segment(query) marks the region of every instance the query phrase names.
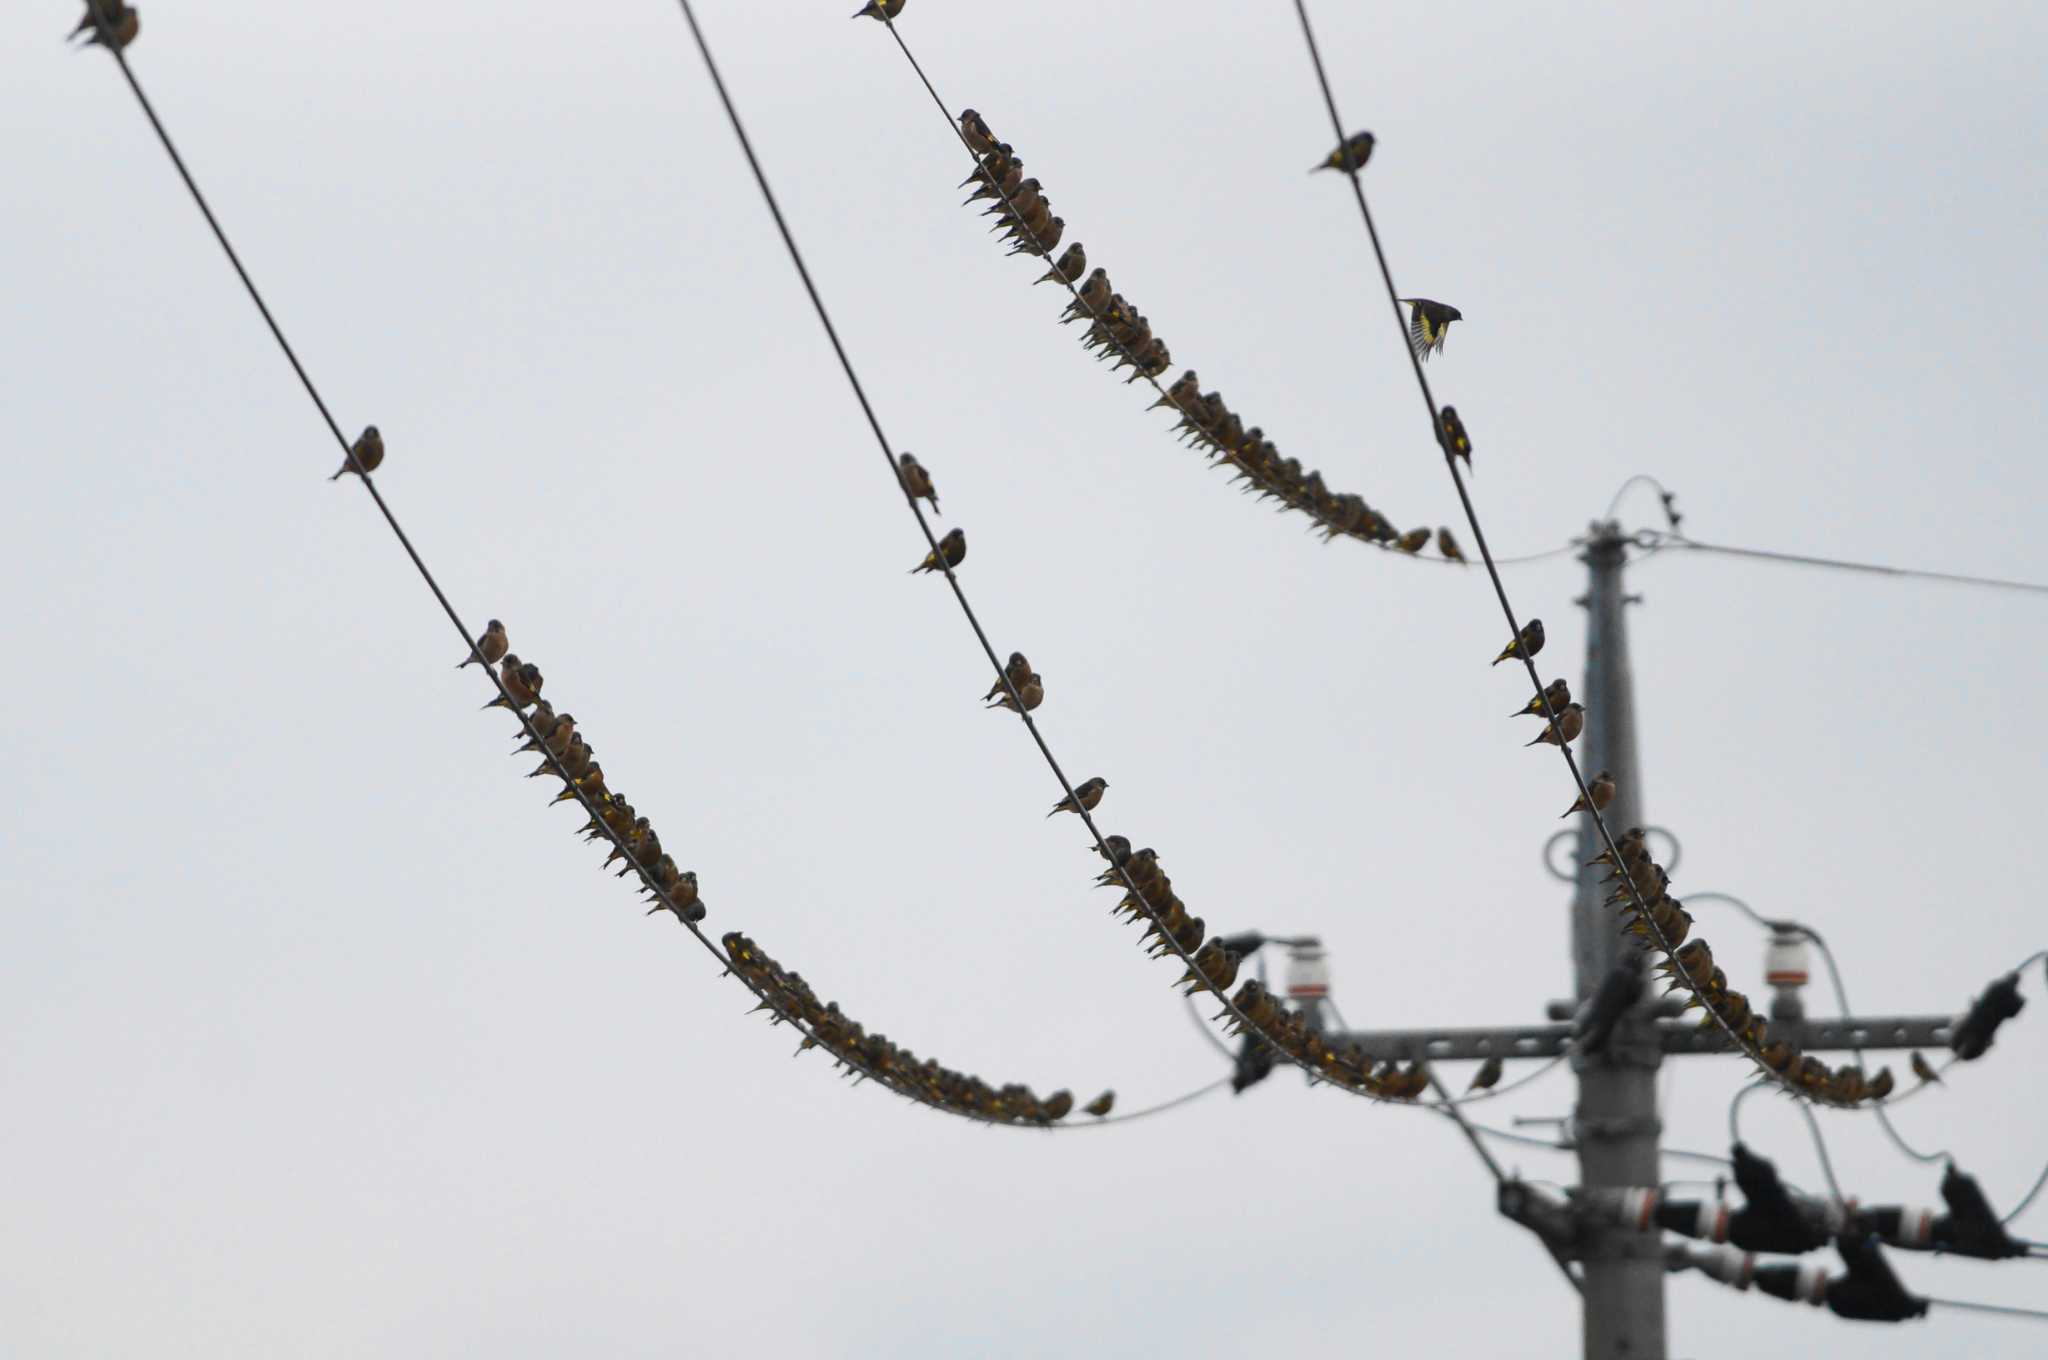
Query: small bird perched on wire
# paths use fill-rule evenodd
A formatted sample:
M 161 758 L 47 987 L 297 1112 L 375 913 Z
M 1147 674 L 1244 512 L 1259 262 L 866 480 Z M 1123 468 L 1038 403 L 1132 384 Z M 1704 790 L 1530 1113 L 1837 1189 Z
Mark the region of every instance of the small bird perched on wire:
M 1112 1090 L 1107 1090 L 1083 1107 L 1087 1114 L 1100 1118 L 1109 1115 L 1114 1105 L 1116 1093 Z
M 1462 457 L 1466 464 L 1467 473 L 1471 472 L 1471 441 L 1454 407 L 1447 405 L 1440 410 L 1439 417 L 1445 450 L 1453 458 Z
M 351 449 L 351 458 L 329 479 L 336 482 L 342 476 L 351 472 L 366 473 L 376 470 L 381 464 L 385 451 L 381 434 L 374 424 L 365 428 Z
M 1043 678 L 1034 672 L 1028 675 L 1023 682 L 1016 686 L 1018 699 L 1022 704 L 1022 712 L 1034 711 L 1042 704 L 1044 697 Z M 989 708 L 1000 707 L 1015 712 L 1020 711 L 1017 703 L 1006 690 L 999 694 Z
M 1431 532 L 1426 526 L 1403 533 L 1396 541 L 1395 547 L 1404 554 L 1415 555 L 1431 540 Z
M 1503 1059 L 1498 1055 L 1492 1055 L 1485 1060 L 1467 1087 L 1468 1094 L 1494 1087 L 1500 1080 L 1504 1070 Z
M 1919 1050 L 1914 1050 L 1910 1056 L 1910 1066 L 1916 1077 L 1924 1084 L 1945 1084 L 1943 1080 Z
M 904 8 L 906 0 L 871 0 L 850 17 L 868 17 L 881 21 L 891 20 L 900 15 Z
M 1399 300 L 1411 307 L 1409 331 L 1412 346 L 1420 359 L 1426 360 L 1431 352 L 1442 352 L 1449 324 L 1462 318 L 1461 312 L 1454 307 L 1425 298 L 1404 298 Z
M 500 677 L 504 692 L 485 705 L 485 709 L 492 707 L 514 708 L 522 710 L 533 705 L 538 698 L 542 680 L 540 670 L 531 663 L 521 663 L 515 654 L 506 653 Z
M 975 109 L 962 109 L 958 122 L 964 139 L 970 150 L 977 156 L 983 156 L 994 150 L 997 144 L 991 129 Z
M 1360 131 L 1351 135 L 1308 173 L 1333 169 L 1353 173 L 1363 168 L 1368 161 L 1375 145 L 1375 135 L 1368 131 Z
M 1512 658 L 1529 659 L 1540 653 L 1545 641 L 1544 627 L 1540 618 L 1532 618 L 1523 627 L 1520 632 L 1500 653 L 1491 664 L 1495 665 Z
M 1453 562 L 1464 563 L 1468 561 L 1461 548 L 1447 527 L 1440 527 L 1437 531 L 1437 544 L 1439 551 L 1444 558 Z
M 71 36 L 75 38 L 81 32 L 90 32 L 83 46 L 109 45 L 102 36 L 102 31 L 112 36 L 111 48 L 124 49 L 139 35 L 139 10 L 118 0 L 88 0 L 85 14 Z M 104 31 L 95 22 L 95 10 L 104 23 Z
M 1572 699 L 1567 681 L 1561 677 L 1552 681 L 1544 691 L 1511 716 L 1522 716 L 1527 715 L 1546 716 L 1546 699 L 1551 712 L 1561 711 Z
M 914 499 L 925 499 L 929 501 L 935 514 L 939 512 L 939 505 L 934 485 L 928 471 L 915 458 L 912 454 L 906 451 L 900 457 L 898 464 L 899 481 L 907 495 Z
M 1616 793 L 1616 785 L 1609 771 L 1602 770 L 1588 783 L 1588 792 L 1591 796 L 1590 810 L 1604 812 Z M 1589 806 L 1587 796 L 1582 794 L 1560 818 L 1568 817 L 1575 813 L 1588 810 Z
M 458 669 L 480 662 L 488 666 L 493 665 L 506 655 L 508 647 L 508 633 L 500 620 L 490 619 L 485 632 L 478 637 L 475 650 L 464 662 L 458 664 Z
M 922 572 L 940 572 L 943 568 L 956 568 L 963 562 L 967 549 L 964 531 L 957 527 L 949 531 L 940 541 L 938 550 L 928 553 L 921 563 L 910 571 L 912 575 Z
M 1891 1094 L 1894 1088 L 1894 1079 L 1891 1070 L 1887 1067 L 1881 1069 L 1867 1084 L 1865 1095 L 1868 1099 L 1881 1101 Z
M 1062 811 L 1077 812 L 1081 810 L 1093 811 L 1099 804 L 1108 786 L 1106 779 L 1094 776 L 1074 788 L 1073 795 L 1063 799 L 1047 814 L 1048 818 Z M 1075 806 L 1077 798 L 1080 807 Z
M 1583 729 L 1584 709 L 1577 702 L 1568 703 L 1553 723 L 1547 724 L 1544 730 L 1534 739 L 1524 745 L 1544 744 L 1567 745 L 1578 738 Z
M 1030 662 L 1021 651 L 1012 651 L 1004 667 L 1004 673 L 1011 685 L 1020 686 L 1033 674 Z M 984 696 L 984 701 L 991 701 L 1006 692 L 1002 681 L 998 680 Z
M 1048 281 L 1072 284 L 1078 284 L 1087 270 L 1085 247 L 1077 242 L 1068 247 L 1049 270 L 1035 282 L 1034 286 Z

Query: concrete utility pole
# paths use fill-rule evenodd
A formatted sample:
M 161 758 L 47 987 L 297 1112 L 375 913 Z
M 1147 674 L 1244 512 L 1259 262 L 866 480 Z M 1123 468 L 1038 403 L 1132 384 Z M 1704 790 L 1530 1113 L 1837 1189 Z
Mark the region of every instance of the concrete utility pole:
M 1663 1016 L 1650 987 L 1628 1008 L 1598 1052 L 1585 1053 L 1575 1023 L 1561 1023 L 1622 969 L 1641 974 L 1647 961 L 1605 902 L 1604 868 L 1586 865 L 1600 850 L 1590 818 L 1583 818 L 1578 834 L 1578 865 L 1570 920 L 1577 1006 L 1553 1011 L 1553 1024 L 1350 1032 L 1329 1035 L 1331 1043 L 1355 1042 L 1374 1054 L 1428 1061 L 1570 1055 L 1580 1090 L 1569 1133 L 1579 1157 L 1582 1187 L 1653 1187 L 1659 1184 L 1661 1127 L 1656 1110 L 1656 1075 L 1664 1055 L 1728 1053 L 1720 1032 Z M 1502 1193 L 1501 1210 L 1541 1235 L 1554 1254 L 1579 1262 L 1586 1360 L 1665 1360 L 1667 1351 L 1664 1293 L 1665 1255 L 1659 1233 L 1626 1229 L 1591 1213 L 1566 1217 L 1533 1211 L 1527 1194 Z M 1589 567 L 1587 658 L 1579 695 L 1587 713 L 1578 755 L 1586 776 L 1610 771 L 1618 790 L 1603 819 L 1616 831 L 1645 823 L 1625 614 L 1623 574 L 1629 540 L 1612 521 L 1592 524 L 1582 559 Z M 1859 1048 L 1866 1051 L 1948 1045 L 1953 1017 L 1893 1016 L 1814 1021 L 1801 1018 L 1790 1001 L 1775 1006 L 1772 1033 L 1809 1052 Z M 1773 937 L 1773 982 L 1797 986 L 1775 960 L 1783 940 Z
M 1575 1115 L 1581 1183 L 1586 1188 L 1657 1185 L 1660 1178 L 1656 1076 L 1663 1057 L 1646 996 L 1626 1013 L 1599 1054 L 1571 1058 L 1580 1083 Z M 1589 566 L 1587 657 L 1582 692 L 1586 715 L 1580 760 L 1588 777 L 1604 769 L 1613 775 L 1617 793 L 1604 815 L 1614 829 L 1645 825 L 1625 613 L 1629 601 L 1622 586 L 1627 544 L 1614 523 L 1595 524 L 1583 558 Z M 1658 1236 L 1590 1223 L 1580 1239 L 1585 1355 L 1663 1360 L 1666 1354 L 1663 1252 Z M 1577 998 L 1583 1005 L 1616 966 L 1644 967 L 1642 952 L 1620 931 L 1615 911 L 1605 905 L 1604 869 L 1586 864 L 1602 851 L 1591 817 L 1582 817 L 1578 841 L 1578 874 L 1570 921 Z

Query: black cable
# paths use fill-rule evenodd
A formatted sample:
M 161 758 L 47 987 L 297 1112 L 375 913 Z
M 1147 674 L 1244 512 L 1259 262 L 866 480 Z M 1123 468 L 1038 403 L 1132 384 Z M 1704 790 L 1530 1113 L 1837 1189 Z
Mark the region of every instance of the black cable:
M 1153 923 L 1170 951 L 1194 969 L 1193 955 L 1176 941 L 1127 869 L 1115 861 L 1090 812 L 1084 808 L 1045 739 L 1028 711 L 944 556 L 917 500 L 902 488 L 896 458 L 805 263 L 719 71 L 689 0 L 678 0 L 680 8 L 762 196 L 888 466 L 891 480 L 897 483 L 955 597 L 1000 682 L 1042 756 L 1093 839 L 1102 858 L 1113 865 L 1133 898 Z M 1217 994 L 1227 1011 L 1253 1033 L 1272 1039 L 1228 997 Z M 1275 1044 L 1276 1051 L 1303 1070 L 1321 1078 L 1321 1071 Z M 1364 1090 L 1325 1081 L 1348 1094 L 1377 1102 L 1383 1099 Z
M 949 108 L 895 26 L 893 20 L 884 15 L 884 24 L 956 138 L 978 166 L 979 160 Z M 1135 354 L 1112 333 L 1105 337 L 1164 401 L 1169 404 L 1186 420 L 1198 425 L 1184 404 L 1152 374 L 1145 373 Z M 1568 544 L 1561 547 L 1499 559 L 1498 565 L 1516 565 L 1544 560 L 1570 552 L 1575 545 Z M 1447 558 L 1424 558 L 1417 554 L 1395 552 L 1387 543 L 1347 534 L 1370 546 L 1411 560 L 1449 565 L 1464 565 Z M 1061 278 L 1061 282 L 1078 305 L 1091 317 L 1099 316 L 1083 298 L 1075 281 Z M 1008 191 L 992 179 L 990 183 L 1002 200 L 1003 206 L 1016 216 L 1015 205 Z
M 1794 565 L 1818 567 L 1959 585 L 2003 589 L 2048 595 L 2048 584 L 2001 578 L 1909 568 L 1807 555 L 1706 543 L 1673 532 L 1657 534 L 1670 545 L 1698 552 L 1723 554 Z
M 473 656 L 477 654 L 476 641 L 364 469 L 245 267 L 116 43 L 112 41 L 96 6 L 91 9 L 101 36 L 176 169 L 278 345 L 385 520 Z M 914 1086 L 902 1085 L 823 1042 L 810 1028 L 772 1004 L 769 993 L 735 970 L 726 953 L 687 918 L 668 890 L 658 885 L 620 834 L 605 824 L 595 804 L 568 774 L 521 708 L 509 707 L 544 758 L 659 903 L 731 974 L 793 1027 L 855 1071 L 899 1095 L 953 1116 L 1003 1127 L 1037 1127 L 996 1120 L 942 1104 Z M 515 702 L 493 667 L 483 668 L 508 706 Z
M 2010 1306 L 1935 1298 L 1923 1298 L 1924 1303 L 1935 1306 L 2048 1321 L 2048 1311 L 2036 1310 Z
M 1409 341 L 1407 325 L 1402 321 L 1401 302 L 1364 194 L 1359 169 L 1346 174 L 1364 222 L 1402 341 L 1427 408 L 1434 439 L 1440 449 L 1512 637 L 1520 638 L 1522 625 L 1515 614 L 1457 462 L 1444 435 L 1438 407 L 1428 383 L 1417 348 Z M 1295 0 L 1295 7 L 1339 147 L 1348 140 L 1304 1 Z M 1618 866 L 1623 860 L 1601 811 L 1595 807 L 1585 779 L 1568 744 L 1559 741 L 1557 745 L 1601 840 Z M 1708 1015 L 1768 1078 L 1804 1102 L 1812 1098 L 1787 1077 L 1769 1069 L 1714 1005 L 1705 1006 Z M 1621 879 L 1644 926 L 1667 958 L 1675 952 L 1672 945 L 1656 922 L 1632 876 L 1624 873 Z M 1558 718 L 1532 657 L 1525 654 L 1520 657 L 1553 731 Z

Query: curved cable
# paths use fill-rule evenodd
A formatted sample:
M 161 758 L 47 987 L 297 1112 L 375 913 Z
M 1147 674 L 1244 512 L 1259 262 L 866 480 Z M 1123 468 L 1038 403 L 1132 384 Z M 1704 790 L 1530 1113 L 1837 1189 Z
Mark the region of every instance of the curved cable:
M 1160 912 L 1151 904 L 1126 865 L 1115 860 L 1090 811 L 1081 805 L 1075 791 L 1023 701 L 943 553 L 918 501 L 901 484 L 895 455 L 819 293 L 716 64 L 690 0 L 679 0 L 679 7 L 772 219 L 889 469 L 890 477 L 898 486 L 956 600 L 999 681 L 1047 765 L 1095 842 L 1098 854 L 1113 867 L 1132 898 L 1157 929 L 1165 946 L 1201 978 L 1190 952 L 1166 929 Z M 1278 1043 L 1228 996 L 1217 997 L 1242 1026 L 1271 1042 L 1278 1053 L 1303 1070 L 1322 1078 L 1325 1074 Z M 1367 1090 L 1325 1080 L 1325 1084 L 1362 1099 L 1379 1102 L 1386 1099 Z
M 1638 473 L 1627 478 L 1613 496 L 1603 518 L 1612 521 L 1629 491 L 1638 485 L 1647 485 L 1654 488 L 1662 501 L 1667 521 L 1672 521 L 1672 532 L 1677 533 L 1672 506 L 1675 496 L 1654 475 Z
M 1365 227 L 1396 324 L 1429 416 L 1433 437 L 1443 457 L 1512 638 L 1520 638 L 1522 626 L 1510 601 L 1442 422 L 1416 347 L 1409 342 L 1397 290 L 1363 190 L 1361 175 L 1355 171 L 1346 174 Z M 1821 1091 L 1810 1092 L 1763 1062 L 1760 1054 L 1680 969 L 1674 976 L 1685 982 L 1716 1026 L 1771 1080 L 1802 1101 L 1827 1099 Z M 1338 144 L 1343 145 L 1347 137 L 1304 0 L 1295 0 L 1295 8 Z M 1567 742 L 1556 744 L 1607 854 L 1619 865 L 1624 861 L 1600 809 L 1595 807 L 1584 776 Z M 1623 872 L 1620 879 L 1647 934 L 1668 959 L 1675 949 L 1654 917 L 1630 874 Z M 1558 718 L 1532 657 L 1525 653 L 1519 658 L 1542 705 L 1545 720 L 1554 730 Z
M 1053 1131 L 1078 1131 L 1110 1126 L 1148 1118 L 1191 1103 L 1213 1093 L 1229 1083 L 1232 1078 L 1225 1076 L 1181 1095 L 1148 1107 L 1123 1114 L 1114 1114 L 1086 1123 L 1063 1124 L 1055 1126 Z
M 2048 1185 L 2048 1166 L 2044 1166 L 2043 1170 L 2032 1186 L 2015 1207 L 2001 1219 L 2002 1224 L 2009 1225 L 2029 1209 Z

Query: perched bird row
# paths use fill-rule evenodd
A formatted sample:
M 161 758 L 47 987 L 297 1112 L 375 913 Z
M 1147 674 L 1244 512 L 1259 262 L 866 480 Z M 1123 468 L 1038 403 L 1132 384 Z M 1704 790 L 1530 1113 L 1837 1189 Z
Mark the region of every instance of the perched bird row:
M 1151 847 L 1133 850 L 1127 837 L 1111 835 L 1104 838 L 1109 864 L 1096 878 L 1097 885 L 1125 889 L 1113 913 L 1147 924 L 1139 942 L 1154 958 L 1185 955 L 1189 961 L 1175 985 L 1191 996 L 1206 991 L 1224 999 L 1237 980 L 1241 957 L 1221 939 L 1208 938 L 1204 918 L 1190 915 Z M 1355 1046 L 1331 1047 L 1307 1025 L 1305 1018 L 1271 995 L 1256 979 L 1246 979 L 1219 1017 L 1229 1016 L 1233 1029 L 1243 1031 L 1247 1019 L 1260 1038 L 1324 1079 L 1384 1099 L 1413 1099 L 1429 1087 L 1427 1071 L 1416 1064 L 1403 1068 L 1389 1062 L 1376 1068 L 1371 1056 Z M 1093 778 L 1075 790 L 1091 809 L 1107 783 Z M 1064 800 L 1054 811 L 1070 810 L 1070 800 Z
M 1624 928 L 1641 947 L 1666 953 L 1654 970 L 1669 979 L 1666 992 L 1689 992 L 1685 1008 L 1702 1010 L 1701 1028 L 1720 1028 L 1758 1064 L 1789 1087 L 1819 1103 L 1846 1107 L 1884 1099 L 1894 1091 L 1894 1080 L 1888 1068 L 1868 1077 L 1857 1065 L 1834 1068 L 1812 1056 L 1801 1054 L 1789 1040 L 1771 1038 L 1767 1020 L 1755 1011 L 1746 995 L 1731 988 L 1707 941 L 1690 935 L 1693 917 L 1669 891 L 1671 876 L 1649 853 L 1643 828 L 1633 827 L 1615 841 L 1615 852 L 1604 851 L 1590 863 L 1611 869 L 1605 882 L 1616 885 L 1607 902 L 1629 918 Z
M 899 1092 L 956 1113 L 993 1122 L 1048 1126 L 1068 1116 L 1076 1106 L 1071 1092 L 1063 1089 L 1041 1099 L 1028 1086 L 1013 1083 L 995 1087 L 979 1078 L 947 1068 L 932 1058 L 922 1058 L 879 1033 L 868 1033 L 860 1023 L 843 1013 L 836 1002 L 821 1002 L 800 973 L 784 968 L 743 933 L 729 932 L 721 938 L 731 969 L 763 998 L 757 1009 L 769 1011 L 774 1022 L 788 1021 L 808 1031 L 796 1053 L 820 1046 L 851 1072 L 868 1076 Z M 1082 1108 L 1095 1117 L 1107 1116 L 1114 1106 L 1114 1091 L 1106 1091 Z
M 502 622 L 493 618 L 457 669 L 476 663 L 495 673 L 504 692 L 483 707 L 505 708 L 524 716 L 514 754 L 536 753 L 542 759 L 529 778 L 551 775 L 564 782 L 553 803 L 586 800 L 594 812 L 582 829 L 587 841 L 611 840 L 614 847 L 603 868 L 622 861 L 617 877 L 640 873 L 643 893 L 654 903 L 649 912 L 673 910 L 684 923 L 700 922 L 706 915 L 695 872 L 680 869 L 646 816 L 638 815 L 623 795 L 609 787 L 603 767 L 572 714 L 557 711 L 541 694 L 545 679 L 538 666 L 509 651 L 509 636 Z
M 95 45 L 110 46 L 116 49 L 125 49 L 139 35 L 139 9 L 120 0 L 87 0 L 84 15 L 68 36 L 68 40 L 75 40 L 82 34 L 88 35 L 81 47 Z
M 1464 563 L 1465 556 L 1448 528 L 1401 531 L 1357 494 L 1331 492 L 1319 471 L 1304 469 L 1298 459 L 1284 456 L 1258 425 L 1249 425 L 1214 391 L 1203 391 L 1196 371 L 1189 369 L 1169 387 L 1159 388 L 1158 380 L 1173 364 L 1169 346 L 1135 305 L 1115 290 L 1105 268 L 1090 269 L 1084 245 L 1070 243 L 1037 281 L 1060 283 L 1073 293 L 1062 323 L 1087 322 L 1082 343 L 1117 370 L 1130 369 L 1126 384 L 1146 380 L 1163 393 L 1153 407 L 1171 407 L 1179 414 L 1178 435 L 1209 452 L 1212 464 L 1227 464 L 1250 493 L 1312 518 L 1327 541 L 1340 535 L 1412 555 L 1434 543 L 1444 559 Z M 974 109 L 961 113 L 959 131 L 979 163 L 961 187 L 974 186 L 967 203 L 986 202 L 1016 253 L 1047 256 L 1063 238 L 1064 220 L 1052 215 L 1042 182 L 1025 174 L 1022 160 Z M 1449 322 L 1431 310 L 1425 329 L 1436 349 Z M 1417 299 L 1416 315 L 1441 305 Z

